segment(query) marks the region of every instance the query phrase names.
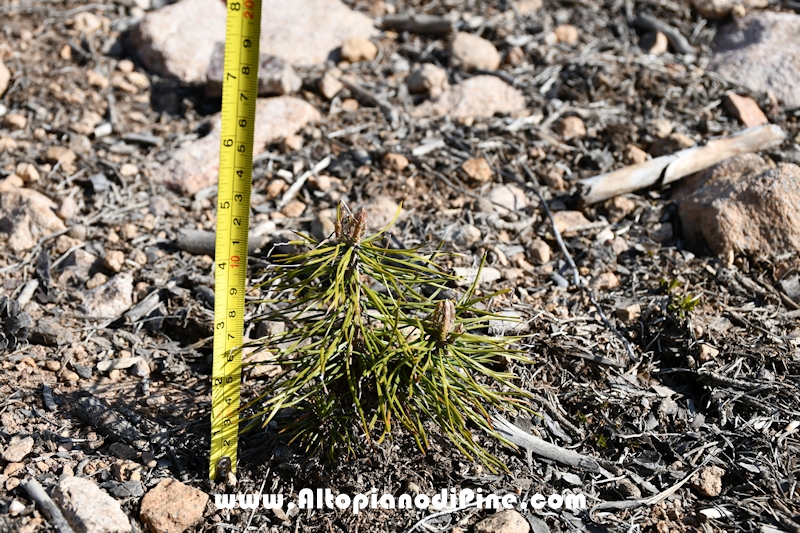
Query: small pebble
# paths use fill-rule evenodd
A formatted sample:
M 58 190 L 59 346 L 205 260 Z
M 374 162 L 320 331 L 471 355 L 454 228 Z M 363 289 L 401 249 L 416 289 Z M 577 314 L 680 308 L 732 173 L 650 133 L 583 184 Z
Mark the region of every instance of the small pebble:
M 283 144 L 283 148 L 285 152 L 290 152 L 300 150 L 303 146 L 304 140 L 301 135 L 289 135 L 284 139 Z
M 551 256 L 551 250 L 548 244 L 543 240 L 539 238 L 535 238 L 528 248 L 530 258 L 536 265 L 542 265 L 550 262 Z
M 382 160 L 383 166 L 396 172 L 400 172 L 409 166 L 409 162 L 407 158 L 401 154 L 393 153 L 387 153 Z
M 40 174 L 36 166 L 30 163 L 22 162 L 16 166 L 16 174 L 20 176 L 25 183 L 30 183 L 39 181 L 40 178 Z
M 479 184 L 482 184 L 491 182 L 493 175 L 492 170 L 488 162 L 485 158 L 475 158 L 466 160 L 461 166 L 462 170 L 468 175 L 470 179 Z
M 62 201 L 57 212 L 57 214 L 61 219 L 65 220 L 69 220 L 75 217 L 78 213 L 79 208 L 77 202 L 73 196 L 66 196 Z
M 564 140 L 568 140 L 585 137 L 587 133 L 586 127 L 580 117 L 574 116 L 570 116 L 564 118 L 555 128 L 555 132 L 559 134 Z
M 767 124 L 770 122 L 757 103 L 751 98 L 731 92 L 725 96 L 724 103 L 726 109 L 731 115 L 742 123 L 747 128 Z M 18 167 L 17 174 L 21 175 Z
M 632 144 L 628 144 L 625 148 L 623 155 L 623 159 L 626 164 L 640 164 L 646 162 L 649 156 L 646 151 L 637 146 Z
M 100 272 L 96 272 L 86 283 L 86 288 L 90 290 L 105 284 L 108 280 L 107 276 Z
M 636 303 L 631 303 L 616 308 L 615 312 L 618 318 L 624 322 L 628 323 L 635 322 L 640 317 L 641 313 L 641 308 L 640 304 Z
M 286 205 L 280 212 L 287 217 L 292 218 L 298 217 L 302 215 L 306 209 L 307 205 L 303 202 L 298 200 L 293 200 Z
M 136 175 L 140 172 L 138 168 L 135 164 L 127 163 L 121 166 L 119 171 L 122 176 L 128 178 L 126 177 L 131 177 Z
M 4 116 L 4 123 L 7 128 L 14 130 L 20 130 L 25 129 L 28 123 L 28 120 L 26 116 L 19 113 L 12 113 Z
M 320 92 L 326 99 L 331 100 L 345 87 L 331 72 L 326 72 L 321 79 L 318 85 L 318 88 Z
M 126 73 L 130 73 L 134 71 L 135 67 L 134 63 L 128 59 L 122 59 L 117 65 L 117 69 L 121 72 Z
M 8 512 L 13 516 L 19 515 L 25 511 L 26 506 L 18 500 L 14 499 L 11 503 L 8 508 Z
M 579 38 L 579 34 L 578 30 L 575 26 L 568 24 L 557 26 L 553 31 L 553 33 L 557 41 L 557 42 L 565 44 L 569 46 L 576 44 Z
M 353 37 L 344 41 L 341 48 L 341 55 L 343 59 L 351 63 L 363 61 L 371 61 L 376 58 L 378 51 L 378 47 L 369 40 L 362 37 Z
M 343 101 L 341 105 L 341 109 L 345 111 L 351 112 L 358 111 L 359 107 L 358 101 L 352 98 L 348 98 Z
M 471 224 L 467 224 L 457 229 L 453 237 L 453 243 L 460 249 L 468 249 L 478 242 L 479 242 L 482 236 L 480 229 Z
M 124 266 L 125 260 L 125 255 L 123 251 L 117 250 L 107 251 L 104 257 L 104 261 L 106 266 L 112 271 L 116 273 L 120 272 Z

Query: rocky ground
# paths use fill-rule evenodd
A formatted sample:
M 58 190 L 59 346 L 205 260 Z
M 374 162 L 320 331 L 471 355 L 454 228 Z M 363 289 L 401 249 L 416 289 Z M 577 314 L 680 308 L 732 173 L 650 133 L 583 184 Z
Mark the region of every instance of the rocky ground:
M 404 211 L 392 233 L 404 246 L 445 244 L 447 266 L 467 275 L 486 254 L 481 290 L 513 289 L 490 307 L 523 318 L 522 324 L 498 322 L 492 333 L 520 332 L 534 365 L 512 365 L 541 416 L 514 420 L 526 432 L 591 459 L 592 468 L 576 468 L 477 437 L 506 463 L 511 472 L 498 475 L 468 461 L 442 437 L 423 455 L 403 433 L 356 458 L 329 465 L 294 448 L 272 426 L 242 438 L 236 488 L 208 482 L 211 326 L 213 315 L 213 261 L 224 4 L 218 0 L 115 0 L 106 2 L 7 0 L 0 5 L 0 386 L 0 531 L 51 531 L 57 526 L 25 488 L 35 478 L 78 531 L 407 531 L 433 511 L 218 511 L 208 493 L 262 491 L 296 496 L 301 487 L 331 488 L 334 492 L 435 493 L 443 488 L 481 488 L 494 493 L 585 493 L 594 511 L 511 512 L 496 516 L 471 508 L 443 514 L 416 528 L 446 531 L 798 531 L 798 376 L 800 372 L 800 145 L 800 16 L 792 0 L 541 1 L 265 1 L 251 224 L 251 280 L 265 269 L 270 244 L 295 231 L 330 234 L 337 203 L 366 207 L 375 228 L 391 219 L 401 201 Z M 757 154 L 744 155 L 670 185 L 637 190 L 597 203 L 586 203 L 580 181 L 766 123 L 777 125 L 785 140 Z M 248 373 L 243 390 L 246 399 L 271 375 L 268 370 Z M 249 339 L 267 333 L 250 325 Z

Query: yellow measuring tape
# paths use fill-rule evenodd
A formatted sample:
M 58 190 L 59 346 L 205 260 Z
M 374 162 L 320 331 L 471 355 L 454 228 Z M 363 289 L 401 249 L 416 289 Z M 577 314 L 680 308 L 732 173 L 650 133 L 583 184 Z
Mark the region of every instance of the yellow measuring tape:
M 210 475 L 210 479 L 224 478 L 228 471 L 236 471 L 242 358 L 241 352 L 244 324 L 244 306 L 247 269 L 249 218 L 254 138 L 255 113 L 258 89 L 258 79 L 261 0 L 228 0 L 223 80 L 222 115 L 215 262 L 215 290 Z

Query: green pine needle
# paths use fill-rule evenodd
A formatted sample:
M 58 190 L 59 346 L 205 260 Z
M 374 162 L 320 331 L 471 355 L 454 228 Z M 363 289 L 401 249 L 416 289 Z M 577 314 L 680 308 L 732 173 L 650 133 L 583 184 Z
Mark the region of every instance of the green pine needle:
M 478 277 L 457 302 L 439 297 L 458 280 L 417 249 L 384 248 L 378 243 L 393 222 L 377 234 L 365 238 L 366 214 L 363 209 L 351 216 L 339 209 L 335 234 L 320 243 L 305 235 L 291 244 L 306 251 L 277 257 L 260 289 L 270 297 L 259 302 L 272 310 L 260 319 L 286 324 L 283 332 L 251 342 L 273 354 L 268 363 L 281 366 L 281 373 L 241 410 L 249 412 L 250 426 L 268 424 L 282 409 L 295 408 L 300 412 L 284 429 L 309 453 L 322 451 L 330 458 L 355 455 L 365 442 L 382 441 L 399 425 L 412 435 L 422 452 L 430 446 L 427 423 L 432 421 L 467 458 L 481 460 L 493 471 L 507 467 L 473 439 L 473 429 L 482 430 L 511 446 L 491 427 L 491 412 L 530 412 L 528 393 L 518 386 L 515 375 L 494 369 L 504 360 L 531 362 L 522 352 L 510 348 L 520 337 L 492 337 L 481 333 L 497 315 L 477 306 L 504 291 L 475 297 Z

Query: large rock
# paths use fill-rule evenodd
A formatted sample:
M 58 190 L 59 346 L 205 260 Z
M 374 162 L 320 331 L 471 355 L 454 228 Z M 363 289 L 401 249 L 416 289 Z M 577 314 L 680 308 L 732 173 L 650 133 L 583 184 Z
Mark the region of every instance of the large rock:
M 216 43 L 224 41 L 226 21 L 226 4 L 217 0 L 183 0 L 158 10 L 148 13 L 134 30 L 131 36 L 133 44 L 141 60 L 147 68 L 163 76 L 174 77 L 186 82 L 203 82 L 205 78 Z
M 715 39 L 716 49 L 708 68 L 754 91 L 763 92 L 770 90 L 787 105 L 793 107 L 800 106 L 800 15 L 765 11 L 750 14 L 721 28 Z
M 689 244 L 697 247 L 705 243 L 716 254 L 725 254 L 731 251 L 755 254 L 776 254 L 800 248 L 800 167 L 791 163 L 781 164 L 771 169 L 762 158 L 754 154 L 744 154 L 727 160 L 713 167 L 677 191 L 680 215 L 685 236 Z
M 174 77 L 186 82 L 204 82 L 216 44 L 225 41 L 226 4 L 217 0 L 181 0 L 176 3 L 147 14 L 132 33 L 132 42 L 145 66 L 160 75 Z M 353 37 L 370 37 L 377 33 L 373 21 L 369 17 L 351 10 L 338 0 L 294 0 L 290 2 L 279 0 L 262 0 L 261 53 L 279 57 L 292 64 L 311 65 L 324 62 L 346 39 Z
M 61 479 L 53 492 L 53 498 L 61 509 L 66 519 L 70 524 L 74 531 L 82 533 L 129 533 L 132 529 L 131 524 L 117 501 L 88 479 L 75 477 L 66 477 Z
M 409 91 L 415 94 L 428 93 L 432 97 L 436 97 L 440 95 L 447 86 L 447 72 L 443 69 L 431 63 L 425 63 L 411 72 L 406 81 Z
M 487 75 L 479 75 L 464 81 L 447 89 L 437 98 L 423 102 L 412 111 L 412 115 L 418 118 L 433 117 L 448 115 L 453 118 L 488 118 L 497 113 L 512 113 L 522 111 L 525 107 L 525 99 L 521 92 L 496 77 Z
M 158 485 L 147 493 L 142 500 L 141 505 L 140 518 L 152 533 L 181 533 L 201 521 L 209 496 L 200 490 L 190 487 L 174 479 L 167 478 L 162 480 Z
M 63 221 L 56 215 L 57 205 L 46 196 L 34 190 L 8 187 L 0 191 L 0 232 L 8 233 L 8 246 L 15 252 L 33 248 L 41 238 L 67 229 Z
M 154 176 L 155 181 L 161 182 L 186 195 L 194 195 L 197 191 L 215 184 L 218 180 L 221 117 L 218 113 L 213 119 L 213 129 L 209 134 L 199 140 L 190 142 L 177 150 L 172 157 Z M 320 118 L 320 113 L 308 103 L 294 97 L 284 96 L 274 98 L 260 99 L 257 104 L 256 115 L 254 153 L 258 154 L 268 145 L 295 133 L 307 124 Z
M 260 56 L 258 78 L 258 96 L 277 96 L 295 93 L 301 88 L 302 81 L 291 66 L 280 58 L 262 53 Z M 217 43 L 213 53 L 207 73 L 206 94 L 210 97 L 222 97 L 222 91 L 224 72 L 224 43 Z

